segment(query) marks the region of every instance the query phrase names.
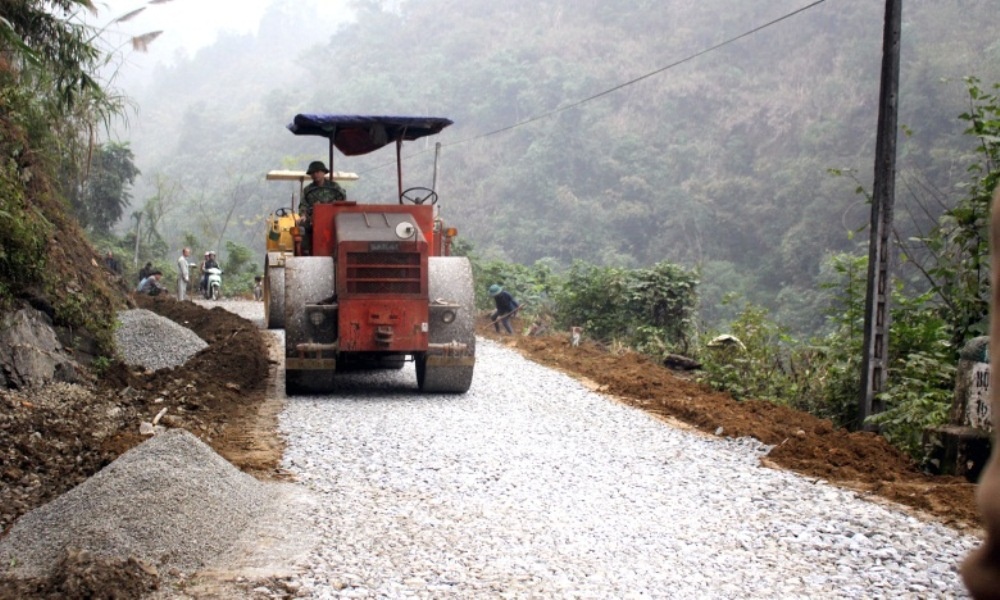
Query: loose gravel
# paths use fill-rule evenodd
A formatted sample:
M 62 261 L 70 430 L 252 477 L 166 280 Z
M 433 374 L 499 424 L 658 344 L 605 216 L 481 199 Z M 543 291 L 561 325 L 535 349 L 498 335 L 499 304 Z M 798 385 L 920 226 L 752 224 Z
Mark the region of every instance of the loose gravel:
M 164 368 L 179 366 L 208 345 L 191 330 L 153 312 L 143 309 L 134 309 L 119 312 L 118 317 L 120 324 L 115 333 L 116 346 L 124 363 L 131 366 L 141 366 L 151 371 L 155 371 Z
M 480 339 L 473 388 L 462 396 L 419 396 L 412 370 L 344 378 L 335 397 L 290 397 L 280 424 L 288 443 L 284 465 L 321 498 L 308 518 L 323 540 L 301 566 L 306 570 L 294 583 L 302 597 L 318 598 L 952 598 L 965 596 L 955 565 L 979 540 L 862 499 L 852 492 L 787 472 L 760 467 L 759 460 L 769 449 L 752 439 L 718 439 L 675 428 L 590 391 L 572 379 L 528 361 L 510 350 Z
M 280 512 L 289 499 L 286 487 L 262 483 L 235 468 L 192 434 L 179 428 L 161 433 L 129 451 L 77 487 L 21 517 L 0 544 L 0 555 L 7 575 L 20 578 L 49 577 L 65 551 L 72 548 L 107 558 L 136 558 L 161 569 L 189 572 L 217 563 L 246 533 Z

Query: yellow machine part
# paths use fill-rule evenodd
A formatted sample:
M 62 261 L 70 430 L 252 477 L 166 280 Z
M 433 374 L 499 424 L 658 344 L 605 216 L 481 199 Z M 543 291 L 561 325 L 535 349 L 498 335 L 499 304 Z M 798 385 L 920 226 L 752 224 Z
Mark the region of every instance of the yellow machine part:
M 279 251 L 292 252 L 294 249 L 294 242 L 291 230 L 295 225 L 297 214 L 289 212 L 280 216 L 273 213 L 268 216 L 267 223 L 267 233 L 266 248 L 268 252 L 281 252 Z

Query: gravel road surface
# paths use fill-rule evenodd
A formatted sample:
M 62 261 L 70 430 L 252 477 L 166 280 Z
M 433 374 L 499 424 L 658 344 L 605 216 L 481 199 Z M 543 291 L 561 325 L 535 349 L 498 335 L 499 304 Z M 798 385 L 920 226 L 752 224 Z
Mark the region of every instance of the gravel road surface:
M 759 466 L 768 448 L 751 439 L 728 440 L 679 429 L 589 390 L 572 378 L 527 361 L 511 349 L 480 339 L 473 387 L 466 395 L 420 396 L 411 364 L 402 370 L 344 376 L 335 395 L 289 397 L 280 422 L 288 443 L 283 465 L 320 498 L 305 517 L 323 540 L 309 553 L 292 585 L 303 598 L 951 598 L 966 596 L 955 566 L 978 540 L 819 481 Z M 232 303 L 231 309 L 260 322 L 259 305 Z

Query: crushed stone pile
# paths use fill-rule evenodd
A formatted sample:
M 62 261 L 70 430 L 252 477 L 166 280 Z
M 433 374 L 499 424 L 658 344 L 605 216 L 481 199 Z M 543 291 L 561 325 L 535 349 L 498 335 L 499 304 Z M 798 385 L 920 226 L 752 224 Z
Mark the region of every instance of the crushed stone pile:
M 122 360 L 129 366 L 140 366 L 152 371 L 180 365 L 209 345 L 191 330 L 153 312 L 145 309 L 133 309 L 119 312 L 118 318 L 121 324 L 115 332 L 115 341 Z
M 1 576 L 20 579 L 51 577 L 68 549 L 76 549 L 98 557 L 136 559 L 157 567 L 161 572 L 175 570 L 190 572 L 219 560 L 243 533 L 268 514 L 280 510 L 283 494 L 276 488 L 238 470 L 192 434 L 179 428 L 157 435 L 129 451 L 77 487 L 20 518 L 0 544 Z

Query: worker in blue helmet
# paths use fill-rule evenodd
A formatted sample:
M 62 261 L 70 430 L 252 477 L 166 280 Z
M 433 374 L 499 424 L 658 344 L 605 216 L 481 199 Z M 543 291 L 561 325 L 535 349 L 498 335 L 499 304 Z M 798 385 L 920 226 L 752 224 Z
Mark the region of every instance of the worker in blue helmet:
M 490 296 L 495 300 L 496 311 L 491 314 L 490 319 L 499 334 L 501 322 L 507 334 L 513 334 L 513 330 L 509 320 L 514 317 L 520 306 L 511 294 L 503 289 L 499 284 L 494 284 L 489 287 L 488 292 Z

